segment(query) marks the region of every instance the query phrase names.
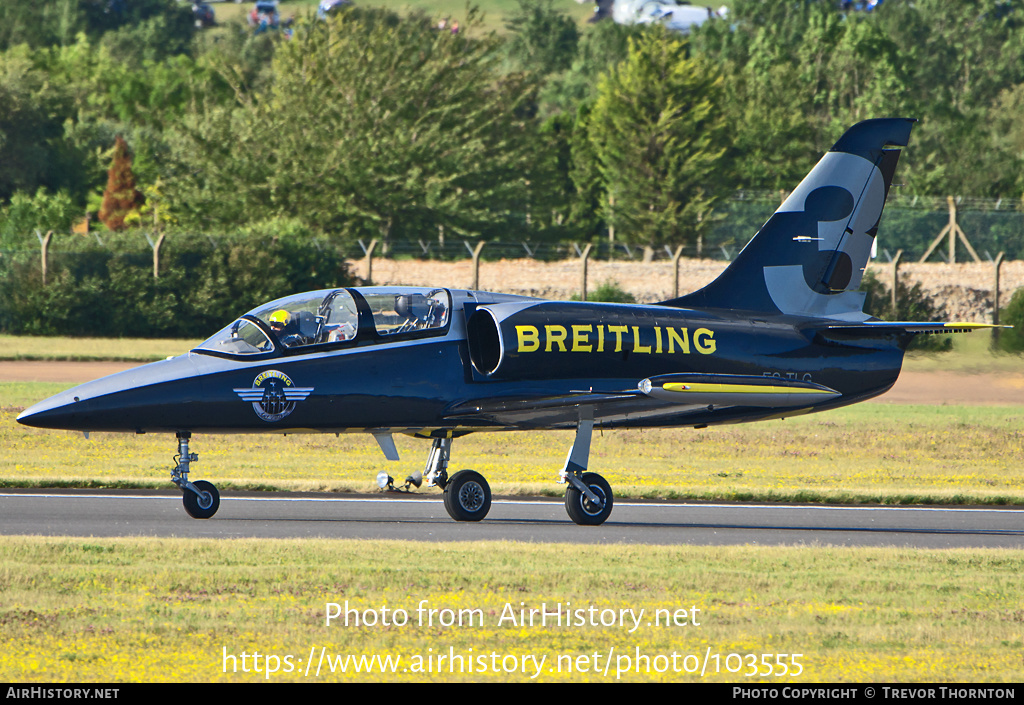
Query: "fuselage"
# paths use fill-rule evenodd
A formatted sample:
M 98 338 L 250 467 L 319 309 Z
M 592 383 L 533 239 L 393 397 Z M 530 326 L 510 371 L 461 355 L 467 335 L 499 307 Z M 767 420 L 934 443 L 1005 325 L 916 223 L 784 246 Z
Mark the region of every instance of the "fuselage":
M 85 431 L 156 432 L 402 432 L 420 435 L 456 435 L 479 430 L 573 428 L 579 420 L 579 405 L 592 405 L 595 423 L 605 427 L 698 426 L 806 413 L 860 401 L 886 391 L 898 378 L 904 352 L 892 337 L 829 334 L 827 320 L 726 311 L 680 309 L 671 306 L 562 302 L 460 290 L 368 287 L 308 293 L 303 301 L 326 301 L 308 317 L 300 344 L 285 344 L 286 334 L 268 327 L 269 311 L 287 310 L 292 297 L 258 308 L 192 352 L 80 385 L 27 409 L 17 419 L 27 425 Z M 838 393 L 815 404 L 760 406 L 674 402 L 637 393 L 638 383 L 653 376 L 682 374 L 774 379 L 822 385 Z

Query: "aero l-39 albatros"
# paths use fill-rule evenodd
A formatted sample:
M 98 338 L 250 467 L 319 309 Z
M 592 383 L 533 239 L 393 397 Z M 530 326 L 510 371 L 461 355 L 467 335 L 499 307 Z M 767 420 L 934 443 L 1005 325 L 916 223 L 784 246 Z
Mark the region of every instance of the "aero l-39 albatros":
M 492 498 L 488 482 L 474 470 L 448 471 L 452 440 L 475 431 L 575 429 L 575 438 L 560 474 L 567 512 L 576 524 L 601 525 L 612 512 L 613 492 L 603 477 L 587 470 L 592 430 L 598 428 L 693 427 L 788 417 L 835 408 L 880 395 L 896 382 L 906 346 L 916 334 L 962 332 L 980 324 L 881 322 L 862 312 L 864 295 L 858 291 L 902 146 L 907 146 L 913 119 L 876 119 L 854 125 L 833 146 L 716 281 L 691 294 L 655 305 L 559 302 L 487 292 L 414 287 L 357 287 L 308 292 L 273 301 L 246 313 L 189 353 L 86 383 L 30 407 L 18 417 L 19 423 L 60 430 L 176 433 L 178 453 L 170 478 L 182 491 L 185 510 L 195 518 L 212 518 L 220 504 L 214 484 L 189 479 L 192 433 L 371 433 L 389 459 L 397 460 L 393 433 L 433 440 L 425 469 L 406 482 L 443 488 L 445 508 L 455 521 L 479 521 L 487 515 Z

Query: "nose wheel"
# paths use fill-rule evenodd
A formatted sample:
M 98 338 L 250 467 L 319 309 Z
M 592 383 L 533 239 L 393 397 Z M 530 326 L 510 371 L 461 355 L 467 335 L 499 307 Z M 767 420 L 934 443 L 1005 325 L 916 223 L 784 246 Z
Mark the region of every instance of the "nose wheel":
M 183 505 L 186 512 L 192 517 L 198 519 L 206 519 L 212 517 L 219 508 L 219 491 L 212 483 L 201 480 L 191 484 L 198 493 L 186 489 L 183 494 Z
M 194 482 L 189 481 L 188 476 L 190 464 L 198 460 L 198 455 L 189 452 L 190 432 L 179 432 L 177 436 L 179 453 L 175 457 L 176 465 L 171 472 L 171 480 L 183 493 L 182 501 L 185 511 L 192 517 L 198 519 L 209 519 L 218 511 L 220 502 L 219 491 L 212 483 L 201 480 Z

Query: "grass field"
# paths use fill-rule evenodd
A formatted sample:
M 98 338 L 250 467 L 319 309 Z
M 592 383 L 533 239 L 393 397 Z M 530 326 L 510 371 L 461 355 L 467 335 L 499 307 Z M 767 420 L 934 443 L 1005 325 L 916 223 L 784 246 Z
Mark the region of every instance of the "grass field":
M 201 340 L 81 338 L 30 336 L 14 336 L 0 334 L 0 360 L 7 361 L 25 360 L 30 361 L 114 361 L 149 362 L 184 353 L 199 344 Z
M 471 5 L 476 7 L 482 14 L 482 29 L 505 32 L 505 19 L 518 8 L 518 0 L 353 0 L 360 7 L 381 7 L 403 14 L 416 10 L 438 19 L 444 18 L 464 24 Z M 554 0 L 553 7 L 575 19 L 582 28 L 593 14 L 595 6 L 593 1 L 578 2 L 574 0 Z M 253 6 L 252 2 L 237 3 L 233 2 L 215 2 L 213 5 L 218 23 L 237 21 L 243 22 Z M 279 6 L 282 20 L 292 16 L 299 18 L 315 13 L 319 0 L 283 0 Z M 712 5 L 716 9 L 731 6 L 731 0 L 719 0 Z
M 504 21 L 518 6 L 517 0 L 488 0 L 470 3 L 464 0 L 355 0 L 359 7 L 380 7 L 404 14 L 413 11 L 421 11 L 433 18 L 446 18 L 452 21 L 459 21 L 464 27 L 470 4 L 476 6 L 482 13 L 482 26 L 484 30 L 504 31 Z M 218 22 L 244 21 L 253 6 L 252 2 L 239 3 L 225 2 L 213 4 Z M 593 2 L 578 3 L 573 0 L 554 0 L 555 8 L 573 17 L 582 27 L 593 14 L 595 6 Z M 286 0 L 280 3 L 280 13 L 283 20 L 293 16 L 297 18 L 315 14 L 319 0 Z
M 699 681 L 756 682 L 1017 683 L 1024 675 L 1023 551 L 1004 550 L 922 550 L 817 546 L 778 547 L 596 546 L 445 542 L 442 530 L 436 544 L 323 540 L 83 539 L 0 536 L 0 680 L 11 682 L 320 682 Z M 1023 407 L 860 405 L 823 414 L 723 428 L 614 432 L 594 436 L 591 468 L 606 475 L 619 496 L 878 502 L 1024 503 Z M 27 429 L 15 423 L 16 410 L 67 387 L 64 383 L 0 382 L 0 482 L 9 485 L 166 486 L 175 443 L 170 435 L 78 434 Z M 374 491 L 374 473 L 384 468 L 399 480 L 424 461 L 427 443 L 399 437 L 402 463 L 387 463 L 372 440 L 358 436 L 204 436 L 194 438 L 194 476 L 231 487 Z M 475 467 L 489 478 L 496 493 L 559 492 L 554 480 L 572 439 L 570 433 L 475 434 L 454 443 L 453 467 Z M 8 339 L 2 349 L 17 356 L 61 360 L 90 346 L 92 359 L 161 357 L 191 347 L 189 341 L 169 341 L 151 349 L 141 342 Z M 914 358 L 909 365 L 946 370 L 1019 369 L 1019 358 L 993 358 L 978 338 L 946 356 Z M 556 605 L 582 611 L 583 621 L 566 626 L 519 623 L 521 610 L 554 610 Z M 326 625 L 327 603 L 346 603 L 364 623 Z M 600 626 L 600 619 L 622 614 L 626 625 Z
M 0 543 L 0 681 L 146 682 L 287 681 L 587 681 L 880 682 L 1018 682 L 1024 674 L 1021 660 L 1024 553 L 993 550 L 918 551 L 900 549 L 594 546 L 445 543 L 412 545 L 396 542 L 7 538 Z M 522 611 L 554 609 L 576 609 L 571 626 L 521 622 Z M 345 656 L 389 658 L 395 672 L 382 673 L 380 660 L 359 674 Z M 327 603 L 346 607 L 355 611 L 326 624 Z

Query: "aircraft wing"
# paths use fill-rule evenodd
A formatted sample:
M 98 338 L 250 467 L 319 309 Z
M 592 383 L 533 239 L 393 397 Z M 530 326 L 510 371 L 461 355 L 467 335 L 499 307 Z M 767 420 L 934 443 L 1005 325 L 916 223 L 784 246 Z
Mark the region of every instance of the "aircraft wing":
M 645 395 L 637 389 L 614 392 L 572 391 L 563 395 L 549 395 L 507 396 L 479 399 L 461 403 L 450 408 L 445 416 L 445 420 L 460 421 L 469 418 L 485 418 L 491 420 L 516 423 L 513 419 L 548 412 L 554 412 L 586 406 L 597 408 L 605 408 L 615 405 L 643 400 Z
M 559 395 L 507 396 L 479 399 L 461 403 L 449 409 L 444 419 L 463 423 L 475 419 L 522 427 L 557 424 L 561 421 L 569 425 L 576 424 L 581 406 L 592 408 L 594 419 L 611 419 L 628 415 L 633 418 L 675 415 L 726 407 L 751 407 L 769 410 L 798 408 L 828 401 L 840 396 L 839 392 L 823 385 L 791 379 L 737 375 L 681 373 L 655 376 L 639 381 L 635 388 L 616 391 L 596 392 L 592 390 L 574 391 Z

